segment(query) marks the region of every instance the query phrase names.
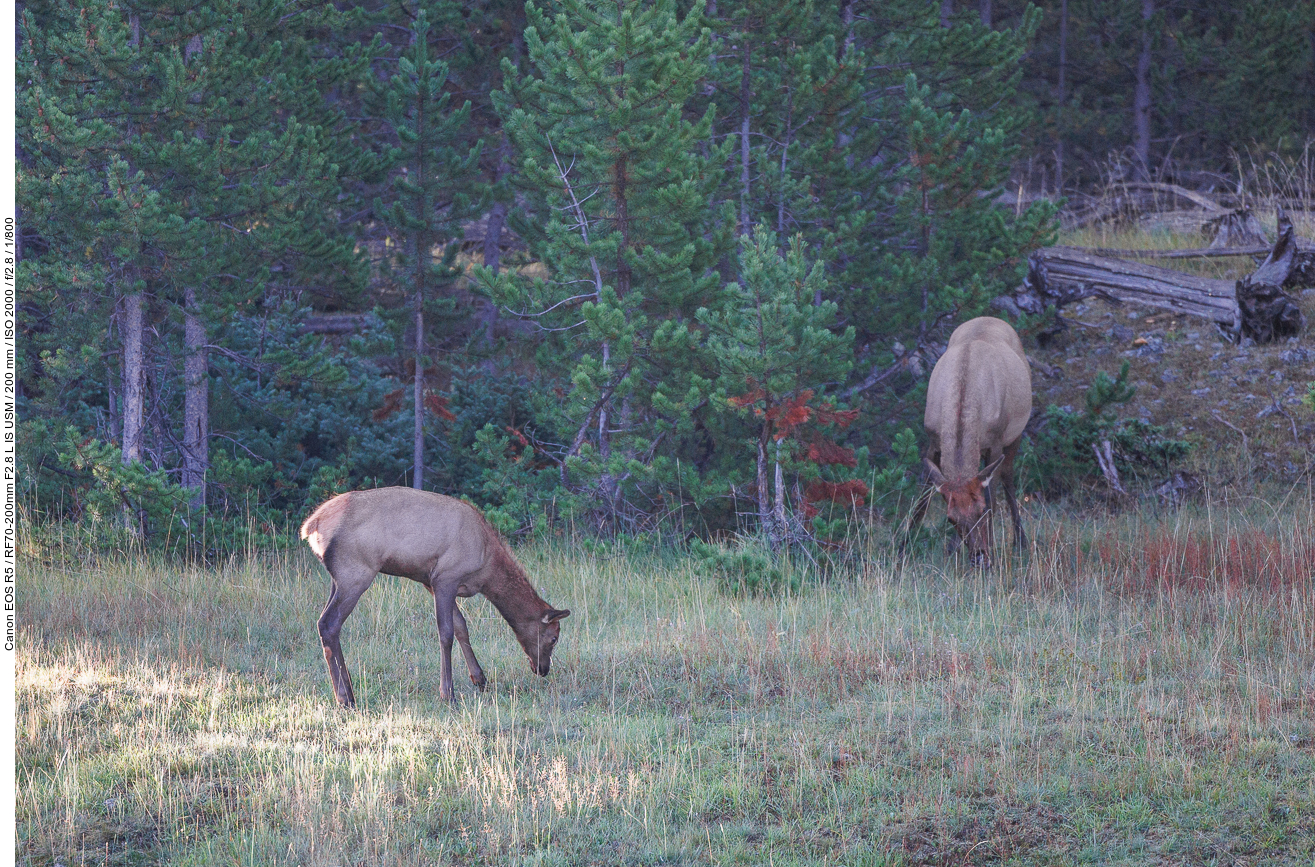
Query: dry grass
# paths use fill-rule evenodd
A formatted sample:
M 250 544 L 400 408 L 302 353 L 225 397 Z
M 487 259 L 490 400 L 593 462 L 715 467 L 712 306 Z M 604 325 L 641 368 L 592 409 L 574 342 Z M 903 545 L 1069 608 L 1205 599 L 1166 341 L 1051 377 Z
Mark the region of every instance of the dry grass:
M 727 598 L 687 559 L 663 550 L 607 560 L 584 557 L 568 546 L 522 548 L 521 555 L 548 600 L 574 609 L 550 678 L 534 678 L 498 615 L 481 599 L 465 606 L 491 685 L 483 696 L 466 688 L 451 707 L 437 702 L 437 639 L 427 595 L 402 580 L 381 578 L 348 622 L 343 640 L 363 710 L 334 708 L 313 626 L 327 582 L 308 555 L 269 555 L 205 570 L 127 559 L 23 565 L 19 588 L 23 627 L 18 657 L 19 862 L 29 864 L 989 864 L 1310 863 L 1315 857 L 1315 625 L 1309 498 L 1275 514 L 1216 507 L 1155 519 L 1133 515 L 1076 521 L 1034 502 L 1027 517 L 1037 542 L 1030 556 L 985 576 L 933 558 L 894 566 L 877 550 L 851 571 L 788 599 Z

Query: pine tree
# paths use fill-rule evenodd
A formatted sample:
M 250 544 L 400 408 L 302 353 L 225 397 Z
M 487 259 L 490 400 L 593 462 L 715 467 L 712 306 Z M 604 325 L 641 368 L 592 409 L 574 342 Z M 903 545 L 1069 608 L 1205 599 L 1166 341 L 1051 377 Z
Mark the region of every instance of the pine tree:
M 785 257 L 778 254 L 775 232 L 759 225 L 751 239 L 744 239 L 740 253 L 741 283 L 730 284 L 721 307 L 699 309 L 697 318 L 709 328 L 708 346 L 717 366 L 719 403 L 729 411 L 755 418 L 755 483 L 759 522 L 773 547 L 782 543 L 791 528 L 787 513 L 782 442 L 790 437 L 802 442 L 814 465 L 847 461 L 846 451 L 817 435 L 805 437 L 800 433 L 827 423 L 845 425 L 855 417 L 822 400 L 821 391 L 840 385 L 852 366 L 853 327 L 836 333 L 837 304 L 832 301 L 815 302 L 828 293 L 823 262 L 807 263 L 802 238 L 796 235 Z
M 578 474 L 595 485 L 601 515 L 610 522 L 627 511 L 623 484 L 644 479 L 660 428 L 678 423 L 671 415 L 689 415 L 685 402 L 698 361 L 698 337 L 688 328 L 694 310 L 719 289 L 717 267 L 727 252 L 732 217 L 712 205 L 724 152 L 703 155 L 712 121 L 711 108 L 695 121 L 684 113 L 703 77 L 711 44 L 696 12 L 678 19 L 673 2 L 633 3 L 626 0 L 567 0 L 551 21 L 534 4 L 527 4 L 525 76 L 504 60 L 506 87 L 494 99 L 519 160 L 518 186 L 527 193 L 531 210 L 515 224 L 551 277 L 528 282 L 483 272 L 482 278 L 499 301 L 539 325 L 545 340 L 544 360 L 569 372 L 570 393 L 562 408 L 568 442 L 559 455 L 563 481 L 578 487 L 569 477 L 566 462 L 590 451 Z
M 399 72 L 390 77 L 380 97 L 385 134 L 399 142 L 384 157 L 390 168 L 385 195 L 375 201 L 374 213 L 399 240 L 390 264 L 399 274 L 409 296 L 414 334 L 413 375 L 413 487 L 423 489 L 425 466 L 424 416 L 427 408 L 441 416 L 452 418 L 442 398 L 426 387 L 425 311 L 435 289 L 452 282 L 459 273 L 453 264 L 464 220 L 476 214 L 483 204 L 475 171 L 482 144 L 465 149 L 456 142 L 471 113 L 470 101 L 455 111 L 447 110 L 451 95 L 443 91 L 449 70 L 443 61 L 430 58 L 430 25 L 428 9 L 419 8 L 411 28 L 411 47 L 398 59 Z M 445 305 L 450 311 L 454 304 L 449 297 Z
M 863 158 L 877 147 L 872 135 L 876 127 L 864 118 L 863 76 L 868 60 L 852 38 L 852 20 L 847 23 L 844 4 L 821 0 L 784 4 L 754 0 L 718 3 L 715 29 L 717 53 L 711 77 L 720 120 L 717 135 L 733 141 L 727 197 L 737 205 L 737 233 L 746 237 L 759 222 L 774 227 L 784 249 L 786 238 L 799 232 L 813 251 L 822 252 L 833 272 L 842 272 L 864 258 L 858 240 L 873 212 L 862 204 L 874 187 L 878 170 Z
M 18 131 L 26 162 L 19 174 L 19 196 L 29 228 L 44 249 L 25 263 L 25 287 L 41 304 L 66 305 L 59 297 L 105 285 L 112 291 L 103 303 L 115 312 L 105 336 L 96 340 L 102 351 L 115 352 L 108 335 L 121 333 L 122 379 L 104 382 L 103 406 L 121 417 L 121 451 L 126 465 L 149 458 L 157 469 L 178 470 L 201 508 L 209 466 L 209 368 L 207 352 L 225 324 L 302 279 L 347 284 L 360 279 L 358 260 L 327 214 L 339 168 L 329 160 L 322 124 L 333 114 L 323 108 L 320 91 L 361 66 L 352 51 L 329 58 L 311 56 L 305 32 L 331 23 L 332 13 L 307 14 L 289 26 L 279 4 L 262 0 L 234 0 L 179 11 L 171 6 L 124 9 L 109 1 L 81 4 L 44 0 L 24 7 L 20 62 L 27 83 L 19 96 Z M 175 379 L 181 379 L 184 408 L 174 404 Z M 160 336 L 149 348 L 147 332 Z
M 984 312 L 990 301 L 1020 281 L 1028 252 L 1051 238 L 1055 209 L 1045 202 L 1009 209 L 997 204 L 1019 151 L 1019 137 L 1031 117 L 1014 103 L 1021 74 L 1020 61 L 1039 16 L 1033 11 L 1014 32 L 986 30 L 975 13 L 951 20 L 949 27 L 937 26 L 937 10 L 924 4 L 891 4 L 883 10 L 887 18 L 869 20 L 878 77 L 868 90 L 887 95 L 871 108 L 882 129 L 882 148 L 875 158 L 883 167 L 880 188 L 871 200 L 878 212 L 869 238 L 884 253 L 863 284 L 842 298 L 842 315 L 857 326 L 859 346 L 867 346 L 863 367 L 870 373 L 855 387 L 860 390 L 875 384 L 892 359 L 888 348 L 897 340 L 924 344 L 950 325 Z

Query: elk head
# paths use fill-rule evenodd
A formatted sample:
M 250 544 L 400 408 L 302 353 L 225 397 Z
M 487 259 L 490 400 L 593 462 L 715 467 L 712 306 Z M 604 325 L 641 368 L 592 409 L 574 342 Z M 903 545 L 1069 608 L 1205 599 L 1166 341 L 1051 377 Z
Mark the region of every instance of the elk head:
M 517 638 L 529 658 L 531 669 L 541 676 L 549 675 L 551 656 L 560 635 L 560 621 L 570 614 L 570 610 L 559 610 L 547 608 L 540 616 L 516 629 Z
M 975 476 L 963 481 L 948 481 L 937 466 L 930 459 L 924 458 L 924 463 L 932 483 L 945 499 L 947 506 L 947 516 L 956 529 L 959 541 L 966 544 L 973 563 L 984 568 L 990 568 L 990 553 L 992 542 L 988 489 L 995 472 L 1003 460 L 1003 455 L 983 469 Z

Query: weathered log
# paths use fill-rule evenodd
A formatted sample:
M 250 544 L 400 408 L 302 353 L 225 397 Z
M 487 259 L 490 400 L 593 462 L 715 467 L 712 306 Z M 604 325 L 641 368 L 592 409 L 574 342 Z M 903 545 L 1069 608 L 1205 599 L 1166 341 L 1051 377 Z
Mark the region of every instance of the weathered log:
M 1309 255 L 1300 255 L 1291 222 L 1280 209 L 1279 216 L 1279 239 L 1266 260 L 1254 273 L 1239 281 L 1205 278 L 1167 269 L 1103 256 L 1075 247 L 1049 247 L 1035 251 L 1029 259 L 1029 274 L 1010 300 L 1019 310 L 1038 314 L 1051 305 L 1057 308 L 1088 297 L 1102 297 L 1118 303 L 1130 303 L 1213 320 L 1227 336 L 1235 340 L 1246 337 L 1263 342 L 1298 333 L 1305 327 L 1305 317 L 1292 299 L 1282 291 L 1284 285 Z
M 1198 277 L 1155 266 L 1099 256 L 1079 248 L 1058 246 L 1038 249 L 1030 257 L 1027 277 L 1012 297 L 1014 302 L 1024 312 L 1041 313 L 1049 306 L 1060 307 L 1090 297 L 1101 297 L 1111 301 L 1164 309 L 1210 319 L 1231 335 L 1240 331 L 1240 317 L 1234 281 Z
M 1268 240 L 1258 220 L 1249 208 L 1244 207 L 1223 214 L 1207 221 L 1203 227 L 1203 231 L 1213 238 L 1209 247 L 1218 249 L 1239 246 L 1264 245 L 1268 244 Z
M 1169 250 L 1150 250 L 1099 248 L 1094 248 L 1090 251 L 1102 257 L 1141 259 L 1177 259 L 1200 258 L 1219 258 L 1268 255 L 1273 246 L 1267 244 L 1243 247 L 1216 248 L 1212 247 Z

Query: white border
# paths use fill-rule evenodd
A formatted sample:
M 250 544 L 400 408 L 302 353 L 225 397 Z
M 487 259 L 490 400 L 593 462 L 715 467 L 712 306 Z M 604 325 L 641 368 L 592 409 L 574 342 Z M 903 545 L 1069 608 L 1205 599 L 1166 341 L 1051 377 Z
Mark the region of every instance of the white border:
M 5 119 L 0 126 L 0 163 L 10 167 L 0 172 L 0 309 L 0 475 L 0 509 L 0 569 L 3 605 L 0 677 L 0 742 L 11 745 L 0 754 L 0 864 L 14 864 L 17 859 L 16 808 L 17 804 L 16 775 L 15 639 L 17 613 L 15 609 L 16 475 L 15 439 L 16 429 L 16 230 L 16 146 L 15 133 L 16 69 L 16 20 L 15 3 L 0 2 L 0 29 L 4 60 L 0 67 L 0 108 Z

